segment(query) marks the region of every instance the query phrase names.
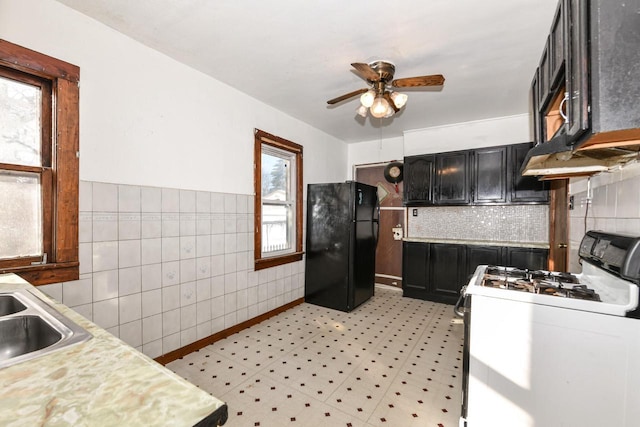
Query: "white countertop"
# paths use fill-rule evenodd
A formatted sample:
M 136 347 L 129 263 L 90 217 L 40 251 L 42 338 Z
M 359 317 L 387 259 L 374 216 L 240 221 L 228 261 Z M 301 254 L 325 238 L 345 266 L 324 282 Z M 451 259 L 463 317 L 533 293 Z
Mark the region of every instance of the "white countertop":
M 53 306 L 64 315 L 91 333 L 94 337 L 88 341 L 62 349 L 44 356 L 0 369 L 0 425 L 8 426 L 193 426 L 223 406 L 223 402 L 183 379 L 65 306 L 54 301 L 14 274 L 0 275 L 0 292 L 18 288 L 25 288 Z

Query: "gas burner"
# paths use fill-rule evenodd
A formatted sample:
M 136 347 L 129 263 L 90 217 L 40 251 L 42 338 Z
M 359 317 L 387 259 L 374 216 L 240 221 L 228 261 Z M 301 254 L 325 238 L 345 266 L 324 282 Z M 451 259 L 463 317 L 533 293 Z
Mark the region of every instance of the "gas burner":
M 601 301 L 599 295 L 593 290 L 588 288 L 584 285 L 579 285 L 579 279 L 574 275 L 569 273 L 557 272 L 552 272 L 541 270 L 529 270 L 506 267 L 488 266 L 482 282 L 482 286 L 532 293 L 569 298 L 597 301 Z
M 514 279 L 522 279 L 530 281 L 545 280 L 557 283 L 566 283 L 575 284 L 579 283 L 578 277 L 570 273 L 560 272 L 554 272 L 543 270 L 535 270 L 521 269 L 512 267 L 488 266 L 486 270 L 486 274 L 497 277 L 501 277 L 505 280 Z

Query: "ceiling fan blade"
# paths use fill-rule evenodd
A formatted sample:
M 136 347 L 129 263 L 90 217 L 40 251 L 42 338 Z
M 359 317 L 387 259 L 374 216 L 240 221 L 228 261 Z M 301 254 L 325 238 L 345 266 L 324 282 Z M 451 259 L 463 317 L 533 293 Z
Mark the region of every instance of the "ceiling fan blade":
M 398 112 L 399 110 L 399 108 L 397 108 L 394 102 L 391 97 L 389 92 L 385 91 L 383 97 L 387 100 L 390 105 L 394 110 L 394 112 Z
M 353 63 L 351 64 L 358 72 L 358 74 L 366 80 L 373 81 L 380 81 L 380 75 L 372 68 L 368 64 L 364 63 Z
M 434 86 L 440 86 L 444 84 L 445 79 L 443 75 L 439 74 L 423 76 L 416 77 L 404 78 L 395 80 L 391 83 L 393 87 L 399 87 L 397 88 L 406 87 Z
M 327 104 L 333 105 L 334 104 L 361 94 L 369 90 L 368 88 L 363 88 L 343 95 L 327 101 Z

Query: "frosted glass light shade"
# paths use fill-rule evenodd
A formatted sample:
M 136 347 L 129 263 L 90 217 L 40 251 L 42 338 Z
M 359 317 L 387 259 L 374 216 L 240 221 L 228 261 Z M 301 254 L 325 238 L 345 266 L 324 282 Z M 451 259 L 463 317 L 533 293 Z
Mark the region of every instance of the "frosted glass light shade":
M 388 105 L 387 110 L 384 116 L 384 118 L 388 118 L 394 115 L 395 113 L 395 111 L 391 105 Z
M 374 101 L 375 97 L 375 93 L 376 92 L 371 89 L 361 95 L 360 99 L 361 103 L 361 105 L 367 108 L 371 107 Z
M 378 118 L 383 118 L 387 113 L 387 109 L 390 107 L 388 102 L 383 96 L 379 96 L 375 98 L 375 99 L 371 107 L 370 106 L 370 111 L 372 116 Z
M 390 95 L 391 98 L 396 107 L 396 108 L 401 109 L 406 103 L 408 99 L 408 97 L 406 94 L 397 92 L 392 92 Z
M 359 115 L 366 118 L 368 109 L 365 106 L 361 105 L 356 111 L 358 115 Z

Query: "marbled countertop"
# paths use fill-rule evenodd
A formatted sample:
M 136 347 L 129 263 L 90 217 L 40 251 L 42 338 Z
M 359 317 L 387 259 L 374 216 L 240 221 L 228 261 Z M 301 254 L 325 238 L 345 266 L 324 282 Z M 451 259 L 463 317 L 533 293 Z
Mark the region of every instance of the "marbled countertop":
M 549 243 L 531 242 L 496 241 L 478 240 L 467 240 L 449 239 L 429 238 L 407 237 L 402 240 L 404 241 L 430 243 L 442 243 L 457 244 L 472 245 L 495 246 L 501 246 L 529 248 L 549 249 Z
M 54 301 L 16 275 L 0 275 L 0 292 L 17 288 L 27 288 L 39 297 L 50 303 L 64 315 L 91 333 L 93 338 L 83 343 L 68 347 L 41 357 L 0 369 L 0 426 L 21 426 L 193 426 L 224 405 L 224 403 L 183 379 L 65 306 Z

